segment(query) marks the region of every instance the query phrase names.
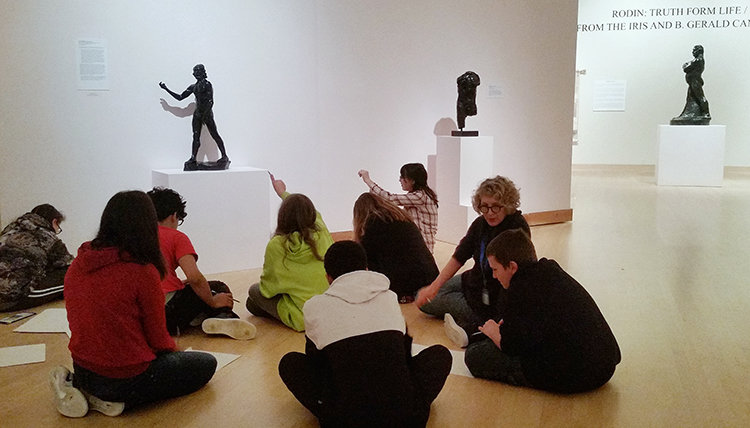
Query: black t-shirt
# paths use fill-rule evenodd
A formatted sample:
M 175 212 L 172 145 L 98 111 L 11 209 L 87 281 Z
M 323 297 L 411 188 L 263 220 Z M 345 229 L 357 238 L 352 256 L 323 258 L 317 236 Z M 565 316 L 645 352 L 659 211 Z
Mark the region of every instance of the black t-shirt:
M 412 221 L 402 221 L 386 222 L 378 218 L 373 218 L 365 225 L 365 233 L 361 239 L 361 243 L 366 250 L 369 270 L 382 273 L 388 277 L 391 283 L 389 288 L 400 297 L 406 295 L 413 295 L 421 288 L 431 283 L 438 276 L 439 271 L 432 255 L 428 249 L 417 226 Z

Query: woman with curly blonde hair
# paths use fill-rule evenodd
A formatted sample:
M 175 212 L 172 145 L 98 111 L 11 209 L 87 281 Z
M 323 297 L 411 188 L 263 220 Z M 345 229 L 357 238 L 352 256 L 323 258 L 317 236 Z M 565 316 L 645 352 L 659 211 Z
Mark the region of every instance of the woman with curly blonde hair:
M 496 176 L 484 180 L 475 191 L 472 198 L 473 209 L 480 215 L 470 226 L 465 236 L 461 240 L 451 258 L 433 282 L 419 291 L 415 302 L 424 313 L 445 319 L 446 332 L 453 341 L 464 348 L 468 343 L 468 335 L 477 332 L 479 326 L 489 319 L 499 320 L 502 316 L 505 295 L 505 291 L 499 282 L 495 279 L 487 261 L 486 248 L 490 241 L 503 231 L 520 228 L 530 236 L 530 229 L 520 210 L 520 194 L 514 183 L 508 177 Z M 460 275 L 455 275 L 470 257 L 474 259 L 474 267 Z

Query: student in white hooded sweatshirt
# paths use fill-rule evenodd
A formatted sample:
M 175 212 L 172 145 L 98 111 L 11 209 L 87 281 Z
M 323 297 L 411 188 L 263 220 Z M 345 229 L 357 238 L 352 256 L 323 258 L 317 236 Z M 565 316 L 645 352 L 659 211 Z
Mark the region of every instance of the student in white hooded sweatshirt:
M 325 293 L 311 298 L 303 307 L 307 340 L 305 353 L 291 352 L 284 356 L 279 365 L 280 376 L 289 389 L 302 404 L 318 418 L 321 426 L 424 427 L 429 417 L 430 405 L 442 389 L 451 367 L 452 359 L 449 351 L 441 345 L 435 345 L 411 357 L 411 338 L 406 332 L 406 325 L 395 293 L 389 290 L 389 279 L 384 275 L 366 270 L 367 262 L 366 253 L 361 245 L 352 241 L 342 241 L 333 244 L 326 253 L 324 264 L 330 287 Z

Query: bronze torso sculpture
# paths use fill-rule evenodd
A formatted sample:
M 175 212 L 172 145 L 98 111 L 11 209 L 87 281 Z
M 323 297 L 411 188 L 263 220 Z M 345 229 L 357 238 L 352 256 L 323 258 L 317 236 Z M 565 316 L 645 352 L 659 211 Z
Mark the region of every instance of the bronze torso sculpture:
M 700 44 L 693 47 L 693 59 L 683 65 L 683 69 L 688 87 L 686 103 L 682 113 L 670 121 L 670 125 L 708 125 L 711 119 L 708 102 L 705 97 L 703 90 L 703 86 L 704 82 L 701 75 L 705 67 L 705 63 L 703 55 L 704 49 Z
M 453 131 L 452 136 L 478 136 L 478 131 L 463 131 L 465 124 L 465 118 L 468 116 L 473 116 L 477 114 L 476 97 L 476 87 L 480 85 L 480 79 L 478 75 L 472 71 L 468 71 L 457 78 L 457 89 L 458 93 L 457 106 L 457 116 L 459 131 Z
M 192 121 L 192 132 L 193 136 L 192 145 L 192 154 L 190 159 L 184 164 L 184 171 L 197 170 L 222 170 L 228 168 L 230 161 L 226 153 L 224 143 L 217 130 L 213 115 L 213 91 L 212 84 L 208 81 L 204 66 L 198 63 L 193 69 L 193 74 L 197 81 L 180 94 L 173 92 L 161 81 L 159 86 L 179 101 L 184 99 L 193 94 L 195 95 L 196 107 Z M 215 141 L 222 155 L 216 162 L 197 162 L 196 158 L 200 145 L 200 139 L 202 127 L 205 124 L 210 134 Z

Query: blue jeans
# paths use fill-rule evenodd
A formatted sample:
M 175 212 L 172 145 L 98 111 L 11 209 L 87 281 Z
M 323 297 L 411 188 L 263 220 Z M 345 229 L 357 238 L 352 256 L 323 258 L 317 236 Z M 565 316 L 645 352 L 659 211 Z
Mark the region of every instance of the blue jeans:
M 425 313 L 442 319 L 446 313 L 450 313 L 458 325 L 470 331 L 468 326 L 475 324 L 476 317 L 467 302 L 463 292 L 462 285 L 461 276 L 459 273 L 444 283 L 433 300 L 421 306 L 420 310 Z
M 124 402 L 127 409 L 132 407 L 156 401 L 186 395 L 196 391 L 205 385 L 214 375 L 217 365 L 215 357 L 210 354 L 201 352 L 166 352 L 158 355 L 144 372 L 131 378 L 109 378 L 90 371 L 74 363 L 74 371 L 73 386 L 83 390 L 105 401 L 118 402 Z

